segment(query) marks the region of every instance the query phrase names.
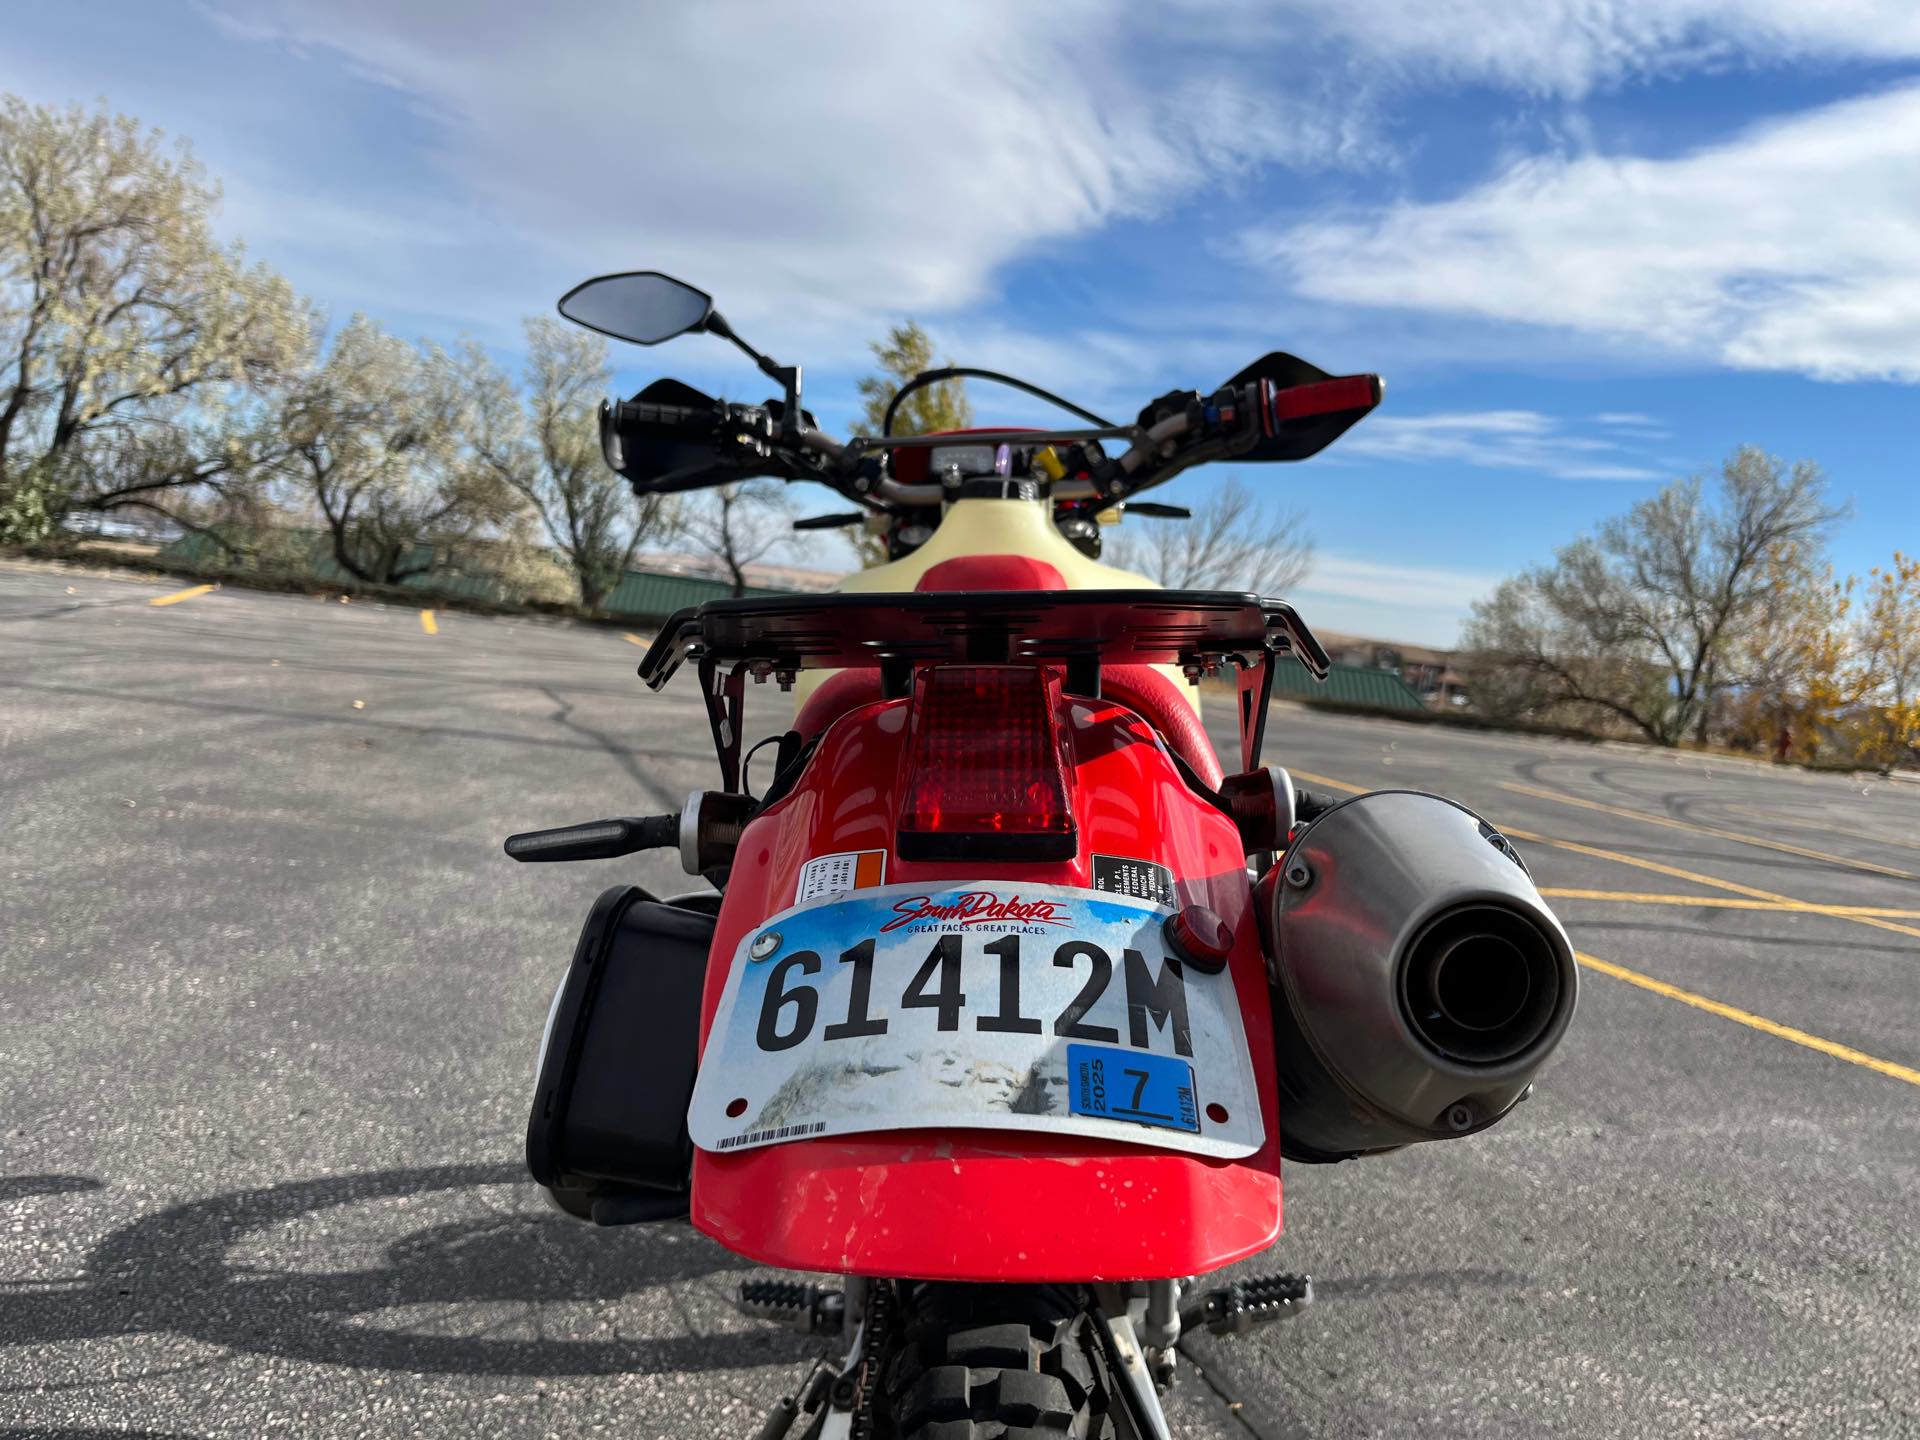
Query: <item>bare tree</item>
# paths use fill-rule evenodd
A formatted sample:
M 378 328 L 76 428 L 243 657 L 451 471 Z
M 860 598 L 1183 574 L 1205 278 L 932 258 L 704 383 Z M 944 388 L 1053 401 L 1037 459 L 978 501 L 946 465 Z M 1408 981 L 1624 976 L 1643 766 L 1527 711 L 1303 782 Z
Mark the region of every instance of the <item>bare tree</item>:
M 598 442 L 597 406 L 612 384 L 603 339 L 542 316 L 527 321 L 528 350 L 525 401 L 475 346 L 467 352 L 466 369 L 479 412 L 472 438 L 481 463 L 528 502 L 553 546 L 574 574 L 583 607 L 594 612 L 618 583 L 642 538 L 672 533 L 678 516 L 663 496 L 635 499 L 625 479 L 607 467 Z
M 719 560 L 727 569 L 736 597 L 746 593 L 745 567 L 761 560 L 790 533 L 792 516 L 782 483 L 759 479 L 715 488 L 704 504 L 689 507 L 682 515 L 683 534 L 702 552 Z
M 15 96 L 0 97 L 0 528 L 21 539 L 52 528 L 66 509 L 135 507 L 166 513 L 182 493 L 234 485 L 254 478 L 261 447 L 272 445 L 257 393 L 310 357 L 310 315 L 282 278 L 214 241 L 209 217 L 218 195 L 185 147 L 169 147 L 125 115 L 29 106 Z
M 1217 486 L 1187 520 L 1136 520 L 1135 524 L 1155 527 L 1141 534 L 1120 536 L 1108 548 L 1113 563 L 1134 570 L 1172 589 L 1223 589 L 1279 596 L 1300 583 L 1311 569 L 1313 546 L 1300 511 L 1270 509 L 1234 478 Z
M 307 489 L 328 527 L 334 559 L 348 573 L 366 582 L 395 584 L 432 569 L 434 561 L 417 555 L 423 541 L 458 542 L 510 521 L 519 499 L 464 443 L 474 420 L 461 369 L 439 347 L 409 345 L 357 315 L 335 338 L 324 364 L 289 389 L 280 413 L 285 452 L 280 469 Z
M 1811 461 L 1788 466 L 1752 447 L 1742 447 L 1724 462 L 1714 503 L 1698 477 L 1668 487 L 1559 552 L 1555 563 L 1506 582 L 1476 609 L 1463 644 L 1476 696 L 1516 696 L 1537 713 L 1565 708 L 1607 713 L 1661 745 L 1706 736 L 1716 692 L 1742 678 L 1734 672 L 1745 636 L 1767 616 L 1769 558 L 1793 550 L 1813 565 L 1828 526 L 1842 513 L 1826 504 L 1824 476 Z

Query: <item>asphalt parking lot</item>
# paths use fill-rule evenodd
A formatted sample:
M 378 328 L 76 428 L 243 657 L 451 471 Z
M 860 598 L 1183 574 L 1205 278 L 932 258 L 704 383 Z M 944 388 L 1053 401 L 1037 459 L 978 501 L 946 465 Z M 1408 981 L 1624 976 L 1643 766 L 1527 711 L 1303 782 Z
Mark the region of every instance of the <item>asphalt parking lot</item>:
M 515 828 L 669 807 L 712 779 L 712 750 L 691 688 L 652 697 L 632 675 L 639 651 L 620 631 L 183 586 L 0 565 L 0 1436 L 748 1436 L 813 1346 L 735 1316 L 726 1298 L 747 1268 L 685 1227 L 596 1231 L 549 1214 L 519 1171 L 526 1096 L 544 1007 L 591 897 L 619 876 L 668 892 L 686 888 L 670 858 L 516 868 L 497 846 Z M 1354 1164 L 1288 1170 L 1286 1236 L 1256 1267 L 1310 1270 L 1322 1298 L 1302 1320 L 1231 1341 L 1196 1340 L 1171 1410 L 1193 1436 L 1920 1436 L 1920 787 L 1650 751 L 1448 731 L 1286 710 L 1274 714 L 1266 754 L 1316 785 L 1439 789 L 1509 828 L 1587 958 L 1580 1016 L 1531 1103 L 1491 1135 Z

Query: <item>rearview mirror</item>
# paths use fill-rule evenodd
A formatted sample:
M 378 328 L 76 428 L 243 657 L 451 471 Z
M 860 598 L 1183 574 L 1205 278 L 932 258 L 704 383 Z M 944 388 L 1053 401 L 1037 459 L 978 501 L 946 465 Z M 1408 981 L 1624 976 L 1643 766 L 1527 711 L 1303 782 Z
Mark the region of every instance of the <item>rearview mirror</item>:
M 560 315 L 593 331 L 642 345 L 653 345 L 704 326 L 713 309 L 710 295 L 660 272 L 633 272 L 596 277 L 575 287 L 558 301 Z

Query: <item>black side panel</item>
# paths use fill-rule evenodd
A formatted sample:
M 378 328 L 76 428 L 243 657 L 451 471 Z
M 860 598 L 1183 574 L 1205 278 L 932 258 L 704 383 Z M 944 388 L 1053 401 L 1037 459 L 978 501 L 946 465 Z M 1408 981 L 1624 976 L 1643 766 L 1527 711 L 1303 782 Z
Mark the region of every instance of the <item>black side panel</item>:
M 630 1186 L 685 1192 L 693 1149 L 685 1124 L 697 1067 L 699 1012 L 708 954 L 716 923 L 713 916 L 655 901 L 638 887 L 617 887 L 602 894 L 588 917 L 560 996 L 528 1123 L 527 1164 L 536 1181 L 552 1187 L 598 1191 Z

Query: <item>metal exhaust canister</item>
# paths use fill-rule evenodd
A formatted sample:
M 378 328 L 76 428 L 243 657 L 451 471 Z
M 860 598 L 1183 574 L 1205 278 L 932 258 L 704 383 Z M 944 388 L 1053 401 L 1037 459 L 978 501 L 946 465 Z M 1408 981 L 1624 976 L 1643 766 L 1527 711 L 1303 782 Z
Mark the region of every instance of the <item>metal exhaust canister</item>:
M 1275 969 L 1275 1016 L 1283 1151 L 1290 1159 L 1333 1160 L 1479 1132 L 1510 1113 L 1562 1038 L 1574 1011 L 1578 979 L 1571 945 L 1509 841 L 1467 808 L 1429 793 L 1384 791 L 1357 796 L 1325 811 L 1296 836 L 1279 863 L 1269 902 Z

